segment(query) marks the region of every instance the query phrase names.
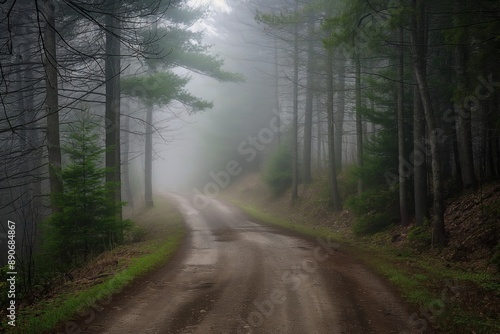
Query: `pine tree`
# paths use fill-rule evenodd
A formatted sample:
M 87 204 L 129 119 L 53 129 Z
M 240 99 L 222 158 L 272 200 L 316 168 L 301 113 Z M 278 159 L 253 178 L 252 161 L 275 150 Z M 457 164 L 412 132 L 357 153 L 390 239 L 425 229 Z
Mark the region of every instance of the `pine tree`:
M 156 56 L 143 59 L 146 70 L 144 74 L 138 76 L 123 78 L 121 91 L 124 95 L 138 99 L 146 106 L 145 129 L 145 204 L 149 207 L 153 206 L 152 190 L 153 146 L 153 135 L 156 130 L 153 125 L 155 107 L 166 106 L 175 101 L 184 105 L 190 113 L 201 111 L 212 107 L 212 103 L 196 97 L 189 93 L 185 88 L 190 79 L 190 76 L 180 76 L 171 70 L 178 67 L 216 79 L 222 82 L 235 82 L 242 81 L 242 77 L 238 74 L 223 70 L 223 61 L 220 57 L 209 54 L 209 47 L 202 42 L 203 34 L 187 28 L 203 16 L 204 12 L 195 8 L 188 8 L 179 3 L 173 11 L 166 13 L 171 24 L 166 27 L 155 27 L 141 31 L 147 54 L 155 54 Z M 146 43 L 149 39 L 154 39 L 154 42 Z
M 62 149 L 70 162 L 60 170 L 65 192 L 53 195 L 61 210 L 48 219 L 48 229 L 45 234 L 46 244 L 51 252 L 58 256 L 64 266 L 82 260 L 86 260 L 91 255 L 114 246 L 117 237 L 121 230 L 121 225 L 116 218 L 116 207 L 109 195 L 112 190 L 105 182 L 105 177 L 107 169 L 103 167 L 103 156 L 106 150 L 100 146 L 100 139 L 96 131 L 97 123 L 86 110 L 79 117 L 78 121 L 70 124 L 70 134 L 68 142 Z

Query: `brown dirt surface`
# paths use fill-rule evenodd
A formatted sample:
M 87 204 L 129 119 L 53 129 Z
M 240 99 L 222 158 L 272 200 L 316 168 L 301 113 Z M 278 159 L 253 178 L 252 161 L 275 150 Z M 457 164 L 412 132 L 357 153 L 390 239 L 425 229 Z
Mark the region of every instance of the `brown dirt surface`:
M 418 265 L 414 261 L 426 262 L 428 258 L 433 264 L 433 270 L 442 267 L 444 271 L 451 270 L 447 275 L 458 275 L 460 279 L 460 294 L 454 297 L 454 307 L 461 310 L 456 315 L 462 312 L 489 322 L 500 321 L 498 311 L 500 307 L 500 239 L 500 181 L 480 185 L 476 191 L 448 199 L 445 217 L 445 222 L 448 235 L 448 245 L 441 249 L 430 249 L 431 227 L 423 231 L 430 244 L 422 244 L 422 240 L 413 241 L 410 237 L 415 226 L 396 226 L 383 233 L 368 237 L 356 238 L 350 230 L 355 218 L 346 208 L 340 213 L 334 213 L 326 203 L 322 201 L 321 184 L 314 184 L 304 188 L 299 188 L 299 201 L 292 206 L 287 192 L 278 199 L 272 196 L 259 175 L 254 174 L 245 176 L 232 185 L 226 192 L 227 196 L 243 203 L 249 203 L 273 215 L 308 226 L 326 226 L 347 239 L 354 240 L 361 245 L 365 244 L 390 250 L 395 254 L 413 254 L 415 259 L 403 256 L 401 260 L 397 258 L 389 260 L 396 267 L 410 275 L 415 275 L 430 278 L 424 284 L 426 290 L 436 296 L 440 296 L 445 285 L 442 277 L 429 272 L 430 268 Z M 482 278 L 482 273 L 489 276 Z
M 492 254 L 500 243 L 500 183 L 496 182 L 489 184 L 480 186 L 478 190 L 472 193 L 461 196 L 450 203 L 447 207 L 445 217 L 445 222 L 449 235 L 449 242 L 448 246 L 444 252 L 443 257 L 450 261 L 462 263 L 460 265 L 474 269 L 486 269 L 492 272 L 498 269 L 490 261 Z M 500 254 L 500 249 L 497 249 L 498 254 Z
M 388 284 L 350 256 L 342 247 L 331 240 L 313 240 L 286 233 L 252 220 L 235 207 L 215 200 L 205 209 L 197 210 L 184 198 L 176 196 L 190 231 L 186 243 L 169 264 L 122 291 L 90 319 L 83 319 L 84 333 L 195 333 L 199 334 L 270 333 L 300 334 L 309 333 L 398 333 L 408 330 L 407 324 L 409 317 L 406 306 Z

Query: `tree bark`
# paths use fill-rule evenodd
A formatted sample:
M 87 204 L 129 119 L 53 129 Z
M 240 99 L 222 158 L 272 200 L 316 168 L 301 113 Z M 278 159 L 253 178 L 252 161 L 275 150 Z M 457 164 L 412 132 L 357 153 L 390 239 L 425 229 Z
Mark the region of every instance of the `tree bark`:
M 413 138 L 414 150 L 413 154 L 414 176 L 414 190 L 415 212 L 415 218 L 417 226 L 422 226 L 425 219 L 429 219 L 428 200 L 427 153 L 426 143 L 425 114 L 423 108 L 422 101 L 415 73 L 413 76 L 414 80 L 413 95 L 414 101 L 414 131 Z M 426 59 L 427 49 L 427 43 L 425 31 L 425 21 L 423 15 L 415 19 L 415 41 L 421 46 L 417 51 L 419 52 L 418 56 L 422 59 Z M 421 69 L 426 76 L 426 64 L 424 63 Z
M 356 125 L 357 147 L 357 163 L 360 168 L 363 166 L 363 127 L 361 113 L 361 106 L 362 108 L 361 99 L 361 67 L 360 56 L 358 52 L 357 52 L 355 61 L 356 71 L 355 87 L 356 101 Z M 363 182 L 361 178 L 358 178 L 358 196 L 363 192 Z
M 334 121 L 335 129 L 335 134 L 334 143 L 335 147 L 336 169 L 337 171 L 341 171 L 342 167 L 342 158 L 343 152 L 342 148 L 343 142 L 343 127 L 345 111 L 345 71 L 346 73 L 345 64 L 345 60 L 343 56 L 336 62 L 338 68 L 337 77 L 338 77 L 337 84 L 338 82 L 337 91 L 337 107 Z
M 306 184 L 312 181 L 311 171 L 312 143 L 312 126 L 313 110 L 314 88 L 315 57 L 314 50 L 314 15 L 309 12 L 308 23 L 308 52 L 307 67 L 306 102 L 304 120 L 304 133 L 303 150 L 302 173 L 302 182 Z
M 134 200 L 130 180 L 130 163 L 129 159 L 130 151 L 130 118 L 127 114 L 124 121 L 124 140 L 123 161 L 124 165 L 123 166 L 123 171 L 124 185 L 127 205 L 131 208 L 134 208 Z
M 281 114 L 280 110 L 281 110 L 279 98 L 279 68 L 278 47 L 278 43 L 276 38 L 274 41 L 274 58 L 275 64 L 274 68 L 275 70 L 275 83 L 274 81 L 275 89 L 275 105 L 277 121 L 277 131 L 278 145 L 281 145 Z
M 114 15 L 119 5 L 119 1 L 113 1 L 108 9 L 110 11 L 106 16 L 105 20 L 106 36 L 106 43 L 105 47 L 106 51 L 105 65 L 106 87 L 105 119 L 106 125 L 106 167 L 108 171 L 106 175 L 106 182 L 110 190 L 110 199 L 116 206 L 118 219 L 121 220 L 121 163 L 120 140 L 120 41 L 119 39 L 121 27 L 121 22 Z
M 451 126 L 452 143 L 453 149 L 454 163 L 454 167 L 456 175 L 454 175 L 455 181 L 457 185 L 463 188 L 462 179 L 462 171 L 461 167 L 459 150 L 458 143 L 458 135 L 456 127 Z
M 293 110 L 292 133 L 292 182 L 291 197 L 292 203 L 296 201 L 298 197 L 298 77 L 299 65 L 298 67 L 299 56 L 298 33 L 298 22 L 296 22 L 294 28 L 294 68 L 293 91 Z M 298 0 L 294 1 L 294 10 L 297 15 L 298 13 Z
M 397 118 L 398 140 L 398 146 L 399 164 L 398 168 L 399 180 L 399 198 L 400 220 L 402 225 L 408 225 L 409 223 L 407 203 L 407 177 L 405 174 L 405 163 L 406 159 L 405 150 L 404 111 L 404 39 L 403 28 L 399 27 L 399 38 L 400 46 L 399 44 L 398 71 L 397 98 Z
M 427 151 L 425 145 L 425 117 L 419 90 L 418 86 L 415 78 L 415 84 L 413 89 L 414 107 L 413 124 L 414 128 L 413 137 L 414 148 L 413 152 L 414 184 L 414 194 L 415 216 L 416 223 L 418 226 L 422 226 L 425 219 L 429 219 L 429 213 L 427 205 L 428 201 L 427 190 Z
M 412 18 L 411 41 L 411 46 L 413 61 L 413 66 L 424 110 L 426 122 L 429 133 L 429 137 L 431 152 L 432 179 L 434 210 L 434 219 L 432 241 L 433 246 L 443 246 L 445 242 L 444 210 L 444 204 L 441 165 L 441 160 L 439 146 L 438 130 L 436 126 L 436 121 L 429 90 L 424 70 L 425 66 L 425 59 L 419 56 L 424 45 L 418 42 L 417 29 L 417 16 L 424 16 L 423 5 L 423 0 L 413 0 L 413 4 L 415 12 Z
M 51 207 L 52 213 L 58 212 L 62 209 L 58 206 L 55 195 L 63 193 L 63 185 L 61 177 L 60 179 L 61 161 L 60 134 L 59 128 L 60 124 L 59 119 L 58 83 L 57 70 L 56 38 L 54 4 L 52 0 L 43 0 L 43 11 L 46 20 L 43 31 L 43 42 L 45 50 L 43 63 L 46 76 L 46 97 L 47 145 L 49 168 L 49 175 L 51 198 Z
M 149 104 L 146 107 L 146 113 L 145 136 L 145 201 L 146 207 L 151 207 L 155 204 L 153 202 L 152 191 L 152 172 L 153 158 L 152 154 L 153 150 L 153 145 L 152 141 L 153 133 L 153 106 Z
M 333 105 L 334 101 L 333 68 L 333 55 L 331 50 L 327 50 L 326 68 L 327 74 L 326 81 L 327 79 L 327 104 L 328 126 L 328 146 L 329 166 L 328 164 L 330 188 L 332 204 L 334 211 L 342 211 L 342 206 L 338 186 L 336 170 L 336 164 L 335 147 L 334 143 L 335 137 L 334 110 Z
M 317 172 L 319 173 L 321 172 L 323 167 L 322 162 L 322 129 L 321 108 L 317 106 L 316 107 L 316 119 L 317 125 L 316 123 L 317 139 L 317 146 L 316 150 L 317 156 Z
M 456 96 L 458 100 L 455 105 L 457 116 L 456 120 L 459 154 L 461 166 L 462 184 L 465 189 L 475 189 L 477 184 L 474 168 L 474 163 L 472 143 L 471 122 L 471 114 L 469 110 L 464 110 L 463 99 L 466 95 L 469 87 L 469 80 L 467 75 L 468 59 L 468 52 L 467 48 L 468 40 L 468 30 L 463 19 L 465 7 L 465 0 L 455 0 L 455 7 L 456 14 L 455 19 L 455 25 L 459 32 L 460 39 L 456 46 L 454 51 L 457 92 Z

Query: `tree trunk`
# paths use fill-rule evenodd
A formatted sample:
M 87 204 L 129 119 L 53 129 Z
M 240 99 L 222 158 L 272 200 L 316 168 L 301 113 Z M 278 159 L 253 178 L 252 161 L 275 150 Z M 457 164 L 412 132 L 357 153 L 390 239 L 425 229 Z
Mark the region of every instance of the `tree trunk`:
M 431 152 L 432 179 L 434 210 L 434 225 L 433 229 L 432 242 L 434 246 L 443 246 L 445 242 L 444 209 L 443 188 L 441 174 L 441 161 L 438 138 L 438 132 L 436 126 L 436 122 L 426 76 L 424 71 L 425 65 L 425 60 L 418 55 L 422 53 L 423 43 L 418 43 L 417 28 L 417 17 L 423 17 L 424 13 L 423 8 L 423 0 L 413 0 L 413 4 L 416 10 L 412 19 L 411 40 L 411 46 L 413 61 L 413 66 L 425 115 L 427 126 L 429 133 L 429 137 Z
M 312 126 L 313 110 L 314 88 L 315 57 L 314 50 L 314 16 L 311 11 L 308 18 L 308 54 L 307 65 L 306 102 L 304 120 L 304 133 L 303 150 L 302 173 L 302 182 L 306 184 L 312 181 L 311 173 L 312 141 Z
M 361 113 L 361 106 L 362 108 L 361 99 L 361 67 L 360 56 L 357 52 L 355 61 L 356 69 L 355 89 L 356 99 L 356 125 L 357 147 L 357 161 L 358 167 L 363 167 L 363 127 Z M 363 183 L 361 177 L 358 180 L 358 195 L 361 195 L 363 188 Z
M 110 199 L 116 206 L 118 219 L 121 220 L 121 188 L 120 184 L 121 176 L 120 134 L 120 38 L 121 22 L 113 14 L 119 6 L 119 2 L 113 1 L 109 9 L 111 11 L 106 16 L 105 20 L 106 36 L 106 43 L 105 47 L 106 51 L 105 64 L 106 86 L 105 120 L 106 122 L 106 167 L 108 171 L 106 175 L 106 182 L 110 190 Z
M 407 179 L 405 171 L 405 166 L 406 158 L 404 146 L 405 146 L 404 119 L 404 45 L 404 39 L 403 28 L 399 27 L 399 40 L 400 44 L 399 46 L 398 73 L 397 96 L 397 118 L 398 140 L 398 145 L 399 165 L 398 169 L 399 179 L 399 197 L 400 219 L 402 225 L 409 225 L 407 202 Z
M 327 50 L 326 68 L 327 74 L 326 78 L 327 80 L 327 104 L 328 126 L 328 137 L 329 175 L 330 187 L 332 204 L 334 211 L 342 211 L 342 206 L 338 186 L 336 170 L 336 164 L 335 147 L 334 143 L 335 137 L 334 110 L 333 105 L 334 101 L 333 68 L 333 55 L 331 50 Z
M 316 107 L 316 119 L 317 125 L 316 123 L 317 137 L 317 150 L 316 148 L 317 154 L 317 172 L 320 173 L 323 167 L 322 164 L 322 135 L 323 137 L 322 130 L 322 129 L 321 108 L 317 106 Z
M 414 79 L 413 95 L 414 109 L 413 121 L 414 125 L 413 139 L 414 149 L 413 154 L 414 176 L 414 192 L 415 214 L 415 218 L 417 226 L 422 226 L 425 219 L 429 219 L 428 200 L 428 194 L 427 159 L 427 149 L 425 145 L 426 140 L 425 125 L 425 114 L 423 109 L 422 100 L 415 75 L 413 75 Z M 417 43 L 422 46 L 419 51 L 419 57 L 425 59 L 427 53 L 426 48 L 427 43 L 424 32 L 424 21 L 422 17 L 416 19 L 416 33 Z M 426 74 L 425 63 L 422 70 Z
M 295 23 L 294 30 L 294 68 L 293 91 L 293 112 L 292 135 L 292 182 L 291 197 L 292 203 L 296 201 L 298 197 L 298 86 L 299 68 L 298 64 L 299 58 L 298 31 L 298 23 Z M 298 0 L 295 0 L 294 6 L 294 10 L 297 15 L 298 13 Z
M 456 79 L 458 95 L 457 93 L 458 100 L 455 105 L 457 116 L 456 121 L 459 152 L 462 176 L 462 184 L 465 189 L 475 189 L 477 184 L 475 175 L 472 144 L 471 123 L 471 115 L 469 110 L 464 110 L 463 100 L 467 95 L 469 85 L 467 73 L 468 61 L 468 52 L 467 48 L 468 42 L 468 30 L 463 19 L 465 7 L 465 0 L 455 0 L 455 7 L 456 14 L 455 19 L 455 26 L 459 31 L 460 39 L 456 46 L 454 51 Z
M 153 146 L 152 140 L 153 134 L 153 106 L 149 104 L 146 107 L 146 113 L 145 136 L 145 201 L 146 207 L 152 207 L 154 203 L 153 204 L 152 189 L 152 168 L 153 156 L 152 158 Z
M 52 213 L 60 212 L 60 209 L 54 196 L 63 192 L 63 185 L 61 177 L 60 179 L 61 161 L 60 134 L 59 129 L 60 124 L 59 119 L 57 63 L 56 48 L 56 40 L 54 4 L 52 0 L 44 0 L 43 4 L 44 6 L 43 10 L 46 21 L 44 26 L 43 35 L 43 44 L 45 49 L 43 66 L 45 71 L 46 93 L 47 146 L 49 167 L 49 174 L 51 198 L 51 207 Z
M 130 119 L 129 115 L 126 115 L 124 123 L 124 142 L 123 163 L 124 163 L 123 167 L 123 171 L 124 185 L 126 197 L 127 206 L 133 209 L 134 207 L 134 200 L 130 180 L 130 163 L 129 159 L 130 149 Z
M 455 182 L 456 182 L 458 186 L 463 187 L 462 180 L 462 171 L 461 167 L 459 150 L 458 145 L 458 135 L 456 127 L 452 127 L 451 131 L 452 139 L 453 152 L 454 160 L 454 166 L 456 175 L 454 175 Z
M 345 60 L 342 55 L 337 62 L 338 71 L 337 75 L 338 79 L 337 94 L 337 107 L 334 121 L 335 129 L 335 134 L 334 143 L 335 147 L 336 169 L 339 172 L 342 168 L 342 158 L 343 152 L 342 148 L 343 140 L 343 127 L 345 111 L 345 71 Z
M 274 52 L 275 70 L 275 105 L 277 121 L 277 131 L 278 145 L 281 145 L 281 117 L 279 95 L 279 67 L 278 48 L 278 44 L 277 39 L 274 39 L 274 48 L 275 54 Z

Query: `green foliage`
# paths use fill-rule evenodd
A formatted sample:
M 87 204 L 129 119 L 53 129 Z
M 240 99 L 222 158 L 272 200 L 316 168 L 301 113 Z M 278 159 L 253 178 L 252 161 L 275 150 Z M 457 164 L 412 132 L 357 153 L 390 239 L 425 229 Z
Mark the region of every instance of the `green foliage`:
M 222 82 L 238 82 L 243 81 L 243 77 L 239 74 L 223 70 L 224 60 L 219 56 L 208 53 L 210 48 L 202 42 L 203 34 L 185 29 L 185 26 L 171 26 L 152 30 L 147 30 L 143 31 L 143 39 L 145 42 L 154 38 L 154 42 L 146 45 L 146 52 L 155 54 L 158 56 L 146 59 L 145 62 L 149 68 L 154 71 L 168 71 L 175 67 L 181 67 L 193 72 L 208 76 Z
M 396 175 L 398 170 L 398 151 L 395 128 L 381 129 L 364 147 L 364 157 L 363 166 L 356 170 L 357 175 L 362 178 L 364 186 L 367 188 L 377 188 L 386 186 L 389 180 L 387 178 L 388 172 L 391 172 Z
M 388 189 L 386 190 L 380 189 L 364 191 L 360 196 L 351 196 L 346 202 L 346 207 L 354 212 L 357 216 L 356 222 L 353 226 L 353 231 L 358 235 L 370 235 L 383 230 L 392 225 L 398 218 L 398 194 L 397 189 Z
M 142 255 L 127 260 L 125 268 L 111 276 L 101 283 L 75 291 L 56 296 L 37 305 L 33 308 L 29 307 L 20 316 L 16 327 L 19 333 L 45 333 L 54 332 L 55 327 L 72 319 L 83 310 L 90 309 L 105 303 L 104 301 L 121 290 L 131 282 L 154 269 L 159 267 L 169 260 L 181 244 L 185 232 L 182 217 L 179 213 L 172 210 L 166 202 L 153 217 L 161 217 L 161 220 L 155 222 L 167 228 L 165 232 L 157 231 L 159 238 L 135 246 L 138 251 L 133 253 Z M 143 219 L 148 222 L 152 216 Z M 130 221 L 124 224 L 129 225 Z
M 429 225 L 427 223 L 426 226 L 416 226 L 412 228 L 409 232 L 407 237 L 411 244 L 414 249 L 421 251 L 430 247 L 432 243 L 432 233 Z
M 291 153 L 289 149 L 284 146 L 280 146 L 271 156 L 267 166 L 265 170 L 264 181 L 269 187 L 274 195 L 278 196 L 285 192 L 291 185 L 292 181 L 292 176 Z
M 142 241 L 146 238 L 147 234 L 147 230 L 142 226 L 140 226 L 129 220 L 125 220 L 127 221 L 124 221 L 126 227 L 124 228 L 125 230 L 125 242 L 134 243 Z
M 337 178 L 338 180 L 338 187 L 343 201 L 348 200 L 346 199 L 357 194 L 358 174 L 358 167 L 354 165 L 350 165 L 343 168 L 341 172 L 339 173 Z M 327 190 L 330 191 L 330 189 Z
M 374 213 L 367 214 L 362 216 L 358 217 L 356 221 L 352 227 L 354 233 L 359 236 L 366 235 L 371 235 L 378 232 L 382 231 L 392 225 L 392 221 L 390 219 L 387 214 L 374 212 Z
M 145 76 L 128 77 L 121 80 L 121 89 L 123 94 L 128 96 L 137 98 L 143 103 L 147 105 L 156 105 L 161 106 L 170 104 L 173 101 L 177 101 L 191 108 L 192 111 L 200 111 L 212 107 L 212 103 L 203 100 L 195 97 L 186 91 L 183 87 L 190 81 L 187 76 L 182 77 L 171 72 L 160 72 Z
M 254 18 L 256 22 L 275 27 L 288 25 L 297 24 L 301 21 L 301 16 L 294 13 L 288 14 L 281 13 L 275 14 L 264 13 L 259 11 L 258 10 Z
M 143 104 L 163 106 L 175 101 L 182 103 L 194 112 L 212 108 L 212 103 L 193 96 L 184 88 L 190 80 L 190 76 L 180 76 L 174 73 L 171 69 L 182 67 L 192 72 L 210 77 L 222 82 L 241 82 L 244 78 L 239 74 L 223 70 L 224 61 L 220 56 L 209 54 L 210 47 L 203 43 L 203 33 L 188 28 L 207 13 L 204 9 L 187 6 L 183 2 L 173 6 L 166 16 L 170 24 L 166 26 L 145 29 L 140 32 L 144 47 L 144 53 L 154 55 L 143 60 L 147 70 L 147 75 L 123 78 L 121 84 L 122 93 L 128 96 L 138 98 Z
M 99 136 L 95 130 L 96 124 L 88 112 L 83 112 L 79 120 L 69 126 L 71 131 L 68 144 L 63 147 L 63 151 L 67 154 L 69 163 L 62 168 L 61 175 L 64 187 L 64 193 L 54 195 L 62 210 L 48 218 L 43 227 L 43 249 L 46 257 L 59 259 L 60 264 L 64 266 L 73 264 L 81 260 L 85 260 L 88 256 L 112 247 L 120 238 L 122 231 L 122 223 L 116 219 L 117 208 L 109 198 L 109 191 L 104 181 L 106 169 L 102 167 L 102 156 L 105 150 L 99 146 Z
M 349 198 L 346 202 L 347 207 L 357 215 L 362 215 L 367 214 L 373 212 L 383 212 L 388 210 L 392 210 L 396 206 L 397 208 L 397 194 L 398 194 L 396 189 L 377 189 L 363 192 L 360 196 L 353 196 Z

